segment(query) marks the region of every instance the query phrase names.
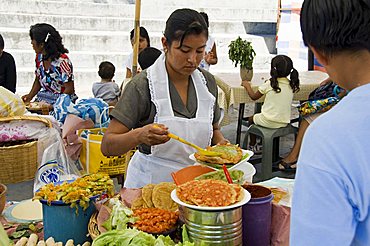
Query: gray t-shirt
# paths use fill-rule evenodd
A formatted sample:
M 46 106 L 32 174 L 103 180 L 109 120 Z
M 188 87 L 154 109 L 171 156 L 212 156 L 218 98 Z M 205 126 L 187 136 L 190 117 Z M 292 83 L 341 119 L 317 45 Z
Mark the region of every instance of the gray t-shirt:
M 131 129 L 145 126 L 145 125 L 153 123 L 156 112 L 155 106 L 151 101 L 150 93 L 146 70 L 143 70 L 140 74 L 136 75 L 126 86 L 114 110 L 111 112 L 111 116 L 118 120 L 128 128 Z M 180 96 L 170 80 L 169 87 L 171 102 L 174 114 L 176 117 L 189 118 L 195 118 L 197 110 L 197 99 L 195 88 L 193 83 L 189 83 L 187 103 L 185 108 Z M 218 91 L 216 82 L 212 74 L 204 70 L 201 70 L 207 81 L 207 86 L 210 93 L 217 99 L 214 108 L 214 114 L 213 123 L 219 122 L 220 116 L 220 109 L 217 102 Z M 140 152 L 148 154 L 150 153 L 150 146 L 144 145 L 140 145 L 139 148 Z
M 97 82 L 93 84 L 92 91 L 95 98 L 100 98 L 104 100 L 104 101 L 108 103 L 117 99 L 118 99 L 120 92 L 119 86 L 114 82 Z

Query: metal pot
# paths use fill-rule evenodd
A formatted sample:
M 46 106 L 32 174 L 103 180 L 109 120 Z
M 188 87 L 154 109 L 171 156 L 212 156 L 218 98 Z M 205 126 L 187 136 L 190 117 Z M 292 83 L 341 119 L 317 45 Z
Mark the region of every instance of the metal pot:
M 218 245 L 229 246 L 242 245 L 242 209 L 241 207 L 225 210 L 215 210 L 209 211 L 192 209 L 184 206 L 179 206 L 180 216 L 186 226 L 190 239 L 197 245 L 211 245 L 209 246 Z

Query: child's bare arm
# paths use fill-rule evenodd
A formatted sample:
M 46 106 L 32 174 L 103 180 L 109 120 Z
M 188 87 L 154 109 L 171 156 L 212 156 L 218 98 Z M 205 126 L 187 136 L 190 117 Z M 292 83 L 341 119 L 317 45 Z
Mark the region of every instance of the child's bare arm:
M 251 87 L 251 85 L 249 81 L 242 81 L 242 86 L 246 89 L 249 96 L 252 100 L 257 100 L 263 96 L 263 94 L 257 90 L 256 92 L 253 91 Z

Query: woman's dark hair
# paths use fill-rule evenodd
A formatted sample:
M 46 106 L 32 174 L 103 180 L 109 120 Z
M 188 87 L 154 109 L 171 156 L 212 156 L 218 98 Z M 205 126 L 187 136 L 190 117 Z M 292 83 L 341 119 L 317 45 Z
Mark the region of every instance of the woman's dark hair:
M 204 19 L 201 14 L 194 10 L 190 9 L 176 9 L 170 16 L 166 22 L 166 27 L 164 33 L 166 39 L 168 44 L 171 45 L 174 40 L 180 40 L 180 44 L 179 47 L 181 47 L 183 43 L 184 38 L 189 35 L 198 35 L 204 33 L 204 34 L 208 40 L 208 28 L 206 23 Z
M 111 62 L 107 61 L 104 61 L 100 63 L 99 68 L 98 75 L 103 79 L 112 79 L 114 77 L 115 71 L 115 67 Z
M 271 68 L 270 73 L 271 77 L 270 80 L 270 84 L 274 91 L 279 93 L 281 90 L 278 83 L 277 78 L 286 77 L 290 75 L 290 85 L 294 93 L 299 91 L 299 77 L 298 70 L 294 69 L 292 60 L 287 56 L 285 55 L 277 55 L 272 59 L 271 64 Z
M 38 44 L 44 44 L 45 55 L 43 55 L 43 60 L 47 60 L 47 59 L 51 58 L 51 60 L 54 60 L 59 58 L 61 54 L 68 53 L 68 51 L 64 46 L 62 42 L 62 38 L 59 33 L 54 27 L 49 24 L 45 23 L 37 23 L 39 24 L 31 25 L 29 33 L 31 40 L 35 40 Z
M 144 38 L 147 40 L 148 46 L 146 47 L 150 47 L 150 40 L 149 35 L 147 31 L 144 27 L 141 26 L 140 29 L 140 37 Z M 136 29 L 132 29 L 130 33 L 130 39 L 131 41 L 134 37 L 134 30 Z
M 369 19 L 370 13 L 370 1 L 368 0 L 310 0 L 305 0 L 302 6 L 300 23 L 301 21 L 301 28 L 305 45 L 309 45 L 322 52 L 329 55 L 339 51 L 349 50 L 354 51 L 365 49 L 370 51 L 370 23 Z
M 204 19 L 206 23 L 207 27 L 209 27 L 209 22 L 208 15 L 204 12 L 200 12 L 200 13 Z

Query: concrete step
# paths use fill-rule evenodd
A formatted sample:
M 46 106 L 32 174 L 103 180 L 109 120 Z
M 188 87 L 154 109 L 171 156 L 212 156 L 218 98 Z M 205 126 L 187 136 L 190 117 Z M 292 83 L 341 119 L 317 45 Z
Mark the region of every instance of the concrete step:
M 1 27 L 12 28 L 24 28 L 35 24 L 44 22 L 49 23 L 54 26 L 58 30 L 74 30 L 93 31 L 97 30 L 112 31 L 118 31 L 126 33 L 127 36 L 134 26 L 134 21 L 132 18 L 118 17 L 96 17 L 96 16 L 54 15 L 27 14 L 19 13 L 8 13 L 1 13 L 0 24 Z M 210 24 L 210 33 L 245 33 L 243 22 L 230 20 L 231 21 L 212 21 Z M 149 35 L 153 32 L 162 32 L 165 28 L 165 19 L 143 19 L 141 21 L 141 25 L 148 29 Z
M 257 5 L 256 1 L 246 0 L 242 1 L 238 0 L 230 0 L 226 1 L 222 0 L 211 0 L 213 1 L 205 0 L 196 0 L 198 1 L 190 0 L 184 0 L 180 1 L 176 0 L 150 0 L 146 1 L 141 1 L 142 8 L 148 5 L 167 6 L 172 6 L 178 8 L 186 7 L 189 8 L 216 8 L 216 7 L 221 9 L 233 7 L 235 8 L 246 9 L 269 8 L 273 8 L 277 9 L 278 5 L 278 0 L 259 0 Z
M 201 1 L 195 1 L 191 0 L 190 4 L 179 3 L 178 1 L 151 1 L 142 1 L 141 14 L 141 18 L 147 18 L 162 19 L 166 20 L 173 11 L 179 8 L 185 7 L 207 12 L 211 20 L 228 20 L 251 21 L 268 21 L 276 22 L 277 18 L 277 0 L 271 1 L 267 0 L 259 1 L 257 5 L 254 1 L 246 1 L 232 0 L 233 3 L 226 4 L 223 0 L 217 3 L 211 2 L 207 0 Z M 113 4 L 79 1 L 67 1 L 63 2 L 59 1 L 47 1 L 13 0 L 2 3 L 3 8 L 1 12 L 14 13 L 22 13 L 39 14 L 52 13 L 56 15 L 71 15 L 72 12 L 75 16 L 125 17 L 134 19 L 135 14 L 135 5 L 131 4 Z M 232 6 L 238 6 L 237 8 Z
M 86 69 L 75 69 L 74 73 L 75 79 L 75 86 L 76 94 L 81 98 L 87 98 L 93 96 L 92 91 L 92 86 L 94 82 L 100 81 L 100 77 L 98 75 L 96 70 Z M 34 72 L 32 67 L 28 67 L 26 68 L 22 68 L 19 70 L 17 70 L 17 94 L 27 94 L 30 90 L 32 86 L 35 77 Z M 125 73 L 121 72 L 116 73 L 114 79 L 118 85 L 122 85 L 121 84 L 125 77 Z
M 71 52 L 70 56 L 73 63 L 75 79 L 77 81 L 83 81 L 84 86 L 90 81 L 92 83 L 98 81 L 99 79 L 97 72 L 100 61 L 107 60 L 112 62 L 116 67 L 115 80 L 120 82 L 125 79 L 126 71 L 124 65 L 125 60 L 118 56 L 105 57 L 104 55 L 99 56 L 99 54 L 95 55 L 102 59 L 100 59 L 95 66 L 83 66 L 88 61 L 93 64 L 98 58 L 93 59 L 93 55 L 89 57 L 89 54 L 72 54 Z M 17 66 L 17 82 L 19 86 L 26 86 L 33 82 L 34 78 L 34 54 L 27 52 L 27 54 L 29 61 L 22 66 L 19 66 L 19 60 L 22 59 L 17 56 L 21 54 L 14 53 Z M 239 72 L 239 67 L 235 68 L 234 64 L 229 60 L 228 55 L 224 54 L 218 56 L 218 64 L 211 66 L 210 73 L 217 73 L 234 71 Z M 253 65 L 256 71 L 269 71 L 271 59 L 275 55 L 265 54 L 256 55 Z
M 84 52 L 78 51 L 74 52 L 67 53 L 72 62 L 74 68 L 96 68 L 97 72 L 99 64 L 103 61 L 109 61 L 113 63 L 116 67 L 116 71 L 121 70 L 125 71 L 125 65 L 129 55 L 129 53 L 105 52 L 99 52 L 101 53 L 93 52 Z M 17 67 L 25 67 L 34 66 L 35 54 L 34 50 L 8 50 L 7 48 L 7 52 L 12 54 L 15 60 Z
M 69 30 L 58 30 L 63 38 L 63 42 L 66 48 L 70 50 L 80 51 L 101 52 L 99 51 L 120 52 L 127 53 L 132 51 L 132 47 L 127 32 L 117 31 L 101 31 L 97 30 L 93 31 Z M 6 39 L 6 47 L 13 49 L 27 49 L 31 48 L 29 33 L 29 29 L 21 28 L 6 28 L 0 27 L 0 32 Z M 159 37 L 160 33 L 152 33 L 151 43 L 156 47 L 160 47 L 160 39 Z
M 74 31 L 61 30 L 59 31 L 63 38 L 63 42 L 66 48 L 71 51 L 102 52 L 114 52 L 118 53 L 121 52 L 125 54 L 132 52 L 132 46 L 126 33 L 120 32 L 92 31 Z M 268 54 L 269 53 L 265 42 L 263 38 L 259 36 L 242 34 L 215 34 L 214 36 L 217 41 L 217 50 L 219 54 L 228 53 L 228 46 L 230 42 L 240 36 L 252 42 L 252 44 L 256 52 Z M 12 28 L 5 28 L 0 27 L 0 31 L 5 39 L 6 47 L 8 49 L 14 49 L 27 50 L 31 49 L 29 34 L 28 29 Z M 159 48 L 162 48 L 161 39 L 164 34 L 154 32 L 149 35 L 151 35 L 151 46 Z
M 81 70 L 86 72 L 86 69 L 91 70 L 95 69 L 95 73 L 97 73 L 100 62 L 105 61 L 110 61 L 115 65 L 116 69 L 116 73 L 121 73 L 125 74 L 126 69 L 125 66 L 127 58 L 129 54 L 123 55 L 119 53 L 101 53 L 101 54 L 81 52 L 72 52 L 68 54 L 73 64 L 75 71 Z M 34 65 L 35 53 L 29 50 L 6 50 L 12 54 L 15 60 L 17 68 L 27 68 L 28 71 L 34 71 Z M 218 54 L 218 64 L 211 66 L 211 72 L 221 72 L 230 71 L 234 69 L 234 65 L 229 58 L 227 54 Z M 266 54 L 260 54 L 255 57 L 253 65 L 258 70 L 268 70 L 270 65 L 271 60 L 274 55 Z
M 134 24 L 135 7 L 134 0 L 22 0 L 0 1 L 0 32 L 5 38 L 5 49 L 14 55 L 16 61 L 18 81 L 17 90 L 26 93 L 30 90 L 34 79 L 34 61 L 35 55 L 30 43 L 29 32 L 29 27 L 35 23 L 46 22 L 55 26 L 62 36 L 66 48 L 70 51 L 69 55 L 73 63 L 77 95 L 81 97 L 87 97 L 92 96 L 91 89 L 93 83 L 100 80 L 97 74 L 98 66 L 102 60 L 112 61 L 116 67 L 116 74 L 115 79 L 120 85 L 125 77 L 125 62 L 132 49 L 129 38 L 129 33 Z M 240 68 L 235 68 L 228 57 L 228 44 L 239 36 L 251 41 L 257 55 L 254 62 L 255 71 L 268 71 L 272 55 L 270 55 L 263 38 L 259 36 L 247 35 L 245 30 L 249 24 L 270 23 L 276 22 L 277 12 L 277 0 L 243 1 L 231 0 L 226 3 L 224 0 L 200 0 L 196 1 L 190 0 L 177 1 L 173 0 L 147 0 L 141 2 L 141 25 L 146 27 L 151 38 L 151 46 L 161 48 L 161 39 L 167 18 L 176 9 L 189 6 L 199 11 L 204 11 L 209 15 L 210 25 L 210 34 L 215 37 L 217 44 L 217 50 L 219 61 L 217 65 L 211 67 L 211 72 L 238 72 Z

